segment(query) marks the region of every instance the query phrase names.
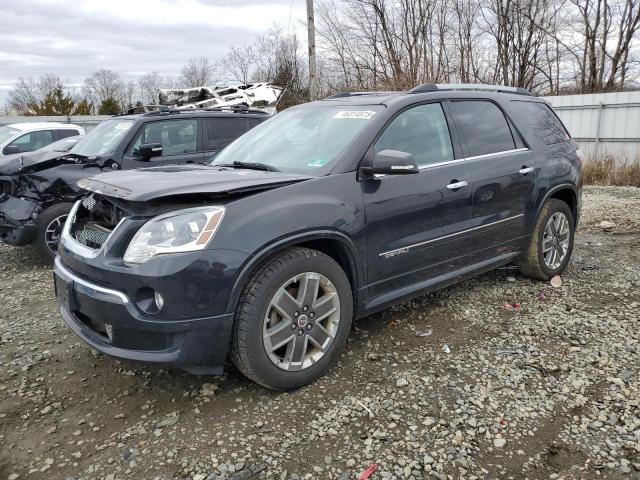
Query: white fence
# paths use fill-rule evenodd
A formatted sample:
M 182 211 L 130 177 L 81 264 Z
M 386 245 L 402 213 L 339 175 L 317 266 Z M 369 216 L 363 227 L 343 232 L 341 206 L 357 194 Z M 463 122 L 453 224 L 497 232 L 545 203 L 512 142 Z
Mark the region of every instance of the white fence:
M 93 115 L 91 116 L 12 116 L 0 116 L 0 125 L 5 125 L 17 123 L 44 122 L 50 122 L 71 123 L 83 127 L 87 132 L 91 130 L 101 122 L 112 117 L 108 115 Z
M 546 97 L 567 127 L 572 136 L 578 143 L 588 158 L 597 159 L 607 157 L 612 157 L 621 162 L 640 159 L 640 91 L 635 92 L 627 92 Z

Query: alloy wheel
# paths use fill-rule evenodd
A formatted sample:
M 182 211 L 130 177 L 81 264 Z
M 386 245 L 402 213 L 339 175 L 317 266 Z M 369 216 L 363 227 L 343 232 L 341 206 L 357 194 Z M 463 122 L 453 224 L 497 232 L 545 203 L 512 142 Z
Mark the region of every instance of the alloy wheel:
M 326 277 L 316 272 L 304 272 L 291 278 L 281 286 L 271 300 L 264 319 L 263 330 L 263 343 L 269 359 L 277 366 L 286 371 L 297 371 L 306 369 L 319 361 L 329 350 L 338 330 L 340 319 L 340 301 L 336 286 Z
M 546 266 L 551 270 L 556 270 L 562 265 L 568 253 L 570 241 L 570 227 L 569 222 L 565 214 L 561 212 L 555 212 L 549 219 L 545 228 L 543 238 L 543 255 Z
M 68 215 L 65 214 L 55 218 L 50 222 L 45 231 L 45 242 L 49 250 L 54 254 L 57 252 L 58 245 L 62 231 Z

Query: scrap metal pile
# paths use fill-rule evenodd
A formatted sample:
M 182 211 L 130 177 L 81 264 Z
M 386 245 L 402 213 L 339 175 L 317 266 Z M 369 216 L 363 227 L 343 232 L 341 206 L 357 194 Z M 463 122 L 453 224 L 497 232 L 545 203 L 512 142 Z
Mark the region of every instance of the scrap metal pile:
M 277 103 L 284 91 L 284 87 L 270 83 L 265 82 L 230 86 L 208 86 L 180 89 L 159 89 L 159 105 L 178 109 L 228 107 L 245 106 L 250 108 L 263 110 L 271 114 L 275 113 Z

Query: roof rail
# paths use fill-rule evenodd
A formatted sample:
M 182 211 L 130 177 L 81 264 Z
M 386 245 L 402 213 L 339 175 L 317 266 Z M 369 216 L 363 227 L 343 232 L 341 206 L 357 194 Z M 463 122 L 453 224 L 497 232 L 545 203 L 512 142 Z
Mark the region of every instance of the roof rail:
M 144 116 L 153 116 L 184 113 L 203 112 L 224 112 L 243 113 L 269 115 L 269 113 L 263 110 L 243 107 L 244 106 L 219 106 L 217 107 L 189 108 L 162 108 L 158 110 L 148 112 L 141 114 Z
M 456 83 L 442 84 L 426 83 L 409 90 L 409 93 L 424 93 L 440 91 L 490 91 L 504 93 L 509 93 L 523 95 L 532 96 L 531 92 L 525 88 L 499 85 L 479 84 Z
M 327 97 L 324 99 L 334 99 L 348 97 L 356 96 L 371 95 L 387 95 L 397 93 L 399 92 L 385 91 L 361 91 L 359 92 L 338 92 Z

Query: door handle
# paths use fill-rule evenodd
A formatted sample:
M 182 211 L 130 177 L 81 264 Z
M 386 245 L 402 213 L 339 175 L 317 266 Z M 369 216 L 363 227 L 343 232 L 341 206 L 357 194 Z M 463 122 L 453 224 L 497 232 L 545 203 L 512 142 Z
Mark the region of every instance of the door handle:
M 459 189 L 468 185 L 468 182 L 466 181 L 454 181 L 454 182 L 447 185 L 446 188 L 450 190 L 455 190 Z
M 532 167 L 523 166 L 519 171 L 520 174 L 525 175 L 534 171 L 534 168 Z

